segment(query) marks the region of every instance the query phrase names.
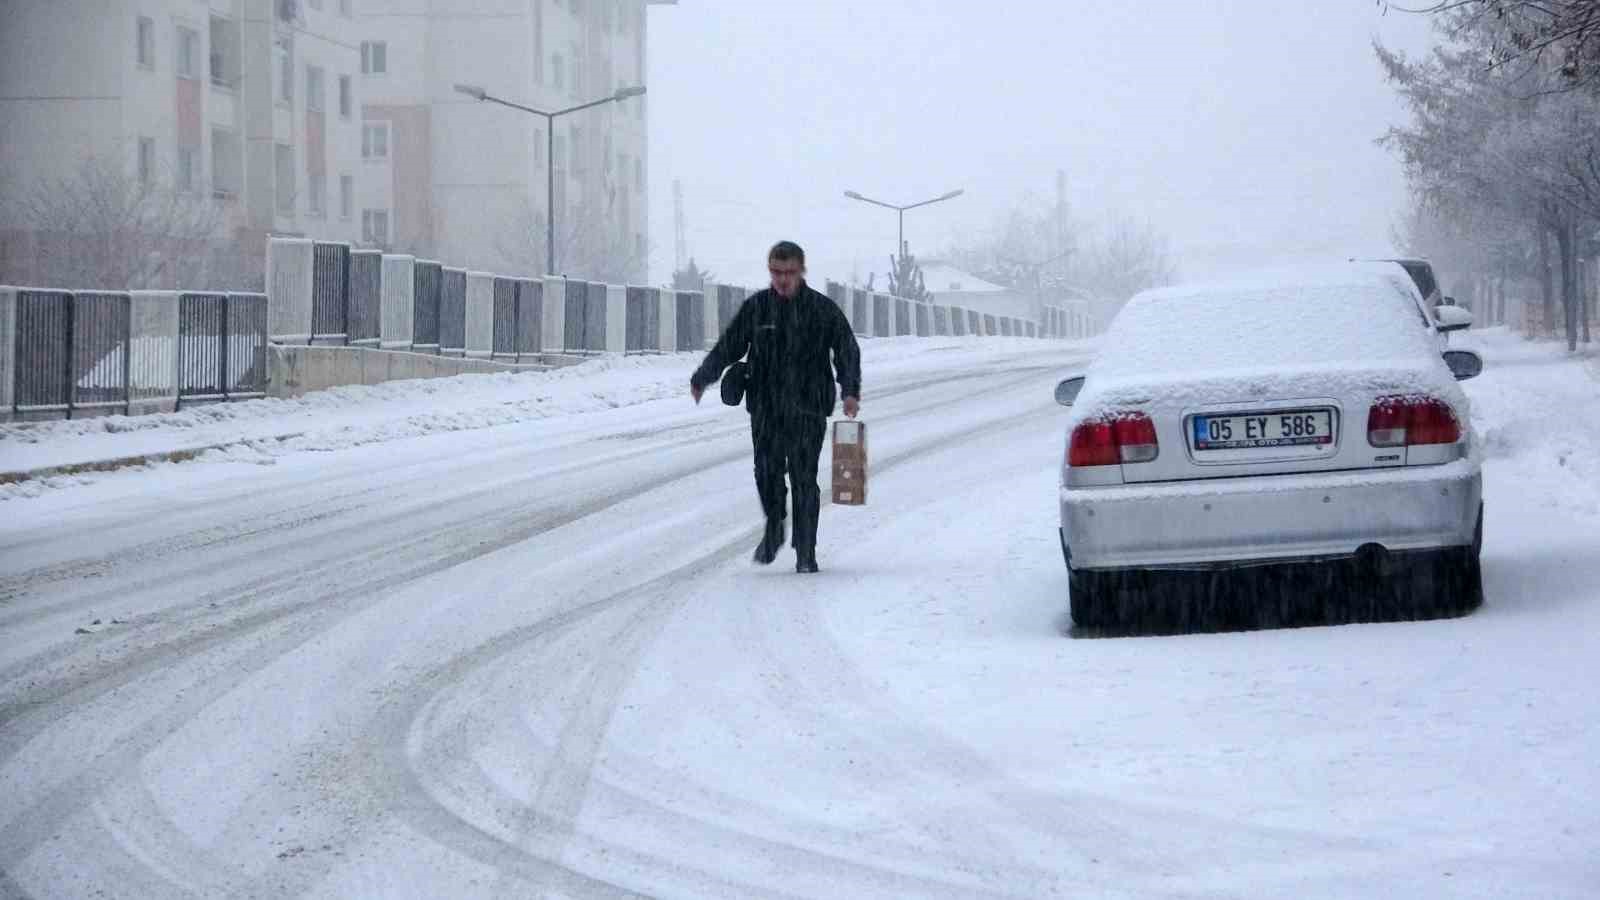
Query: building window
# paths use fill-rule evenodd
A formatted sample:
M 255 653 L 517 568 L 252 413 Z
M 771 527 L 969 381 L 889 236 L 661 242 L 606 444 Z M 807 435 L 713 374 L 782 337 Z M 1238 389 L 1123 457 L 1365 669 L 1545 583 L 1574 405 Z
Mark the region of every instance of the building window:
M 565 83 L 565 62 L 563 56 L 558 53 L 554 53 L 551 58 L 552 66 L 552 83 L 554 88 L 558 90 L 564 89 Z
M 198 153 L 194 148 L 180 147 L 177 152 L 177 188 L 182 191 L 193 191 L 196 183 L 196 165 Z
M 338 6 L 340 15 L 346 18 L 351 18 L 353 15 L 353 0 L 339 0 Z
M 274 42 L 274 53 L 277 76 L 277 102 L 282 105 L 292 105 L 294 93 L 294 70 L 292 60 L 292 47 L 287 37 L 277 37 Z
M 275 144 L 276 182 L 276 208 L 279 215 L 292 216 L 295 211 L 295 172 L 293 162 L 293 148 L 287 144 Z
M 323 0 L 308 0 L 308 4 L 309 8 L 317 10 L 322 10 L 324 5 Z
M 616 179 L 619 187 L 625 192 L 627 188 L 628 170 L 627 157 L 626 153 L 617 153 L 617 175 Z M 610 171 L 610 158 L 608 154 L 607 170 L 609 174 Z
M 177 73 L 179 77 L 189 79 L 198 78 L 200 49 L 198 32 L 192 29 L 180 26 L 177 30 L 177 48 L 176 57 Z
M 324 73 L 321 68 L 308 66 L 306 70 L 306 110 L 321 113 L 324 109 Z
M 354 178 L 350 175 L 340 175 L 340 219 L 348 220 L 352 217 L 354 197 Z
M 643 193 L 644 180 L 643 157 L 634 158 L 635 179 L 634 182 L 634 189 L 636 193 Z
M 582 54 L 580 49 L 575 43 L 571 49 L 572 54 L 570 63 L 571 67 L 571 85 L 574 95 L 583 95 L 584 70 L 582 63 Z
M 242 151 L 236 134 L 228 130 L 212 129 L 212 164 L 211 168 L 214 195 L 221 199 L 236 196 L 242 188 Z
M 155 143 L 153 138 L 141 137 L 138 141 L 137 172 L 139 181 L 143 184 L 148 185 L 154 181 L 155 153 Z
M 373 122 L 363 124 L 362 141 L 362 155 L 364 159 L 376 160 L 387 159 L 389 155 L 390 122 Z
M 310 215 L 320 217 L 325 215 L 326 199 L 326 175 L 317 173 L 313 173 L 308 175 L 308 210 Z
M 369 41 L 361 43 L 361 74 L 374 75 L 387 73 L 387 43 L 382 41 Z
M 139 66 L 148 69 L 153 69 L 155 56 L 154 39 L 154 25 L 153 20 L 147 17 L 138 17 L 137 22 L 137 62 Z
M 347 75 L 341 75 L 339 79 L 339 113 L 341 118 L 348 119 L 352 117 L 353 111 L 353 101 L 352 78 Z
M 387 209 L 364 209 L 362 223 L 362 238 L 365 243 L 380 246 L 387 246 L 389 241 L 389 214 Z
M 210 78 L 214 85 L 231 90 L 237 86 L 239 79 L 239 62 L 238 29 L 235 23 L 225 18 L 213 16 L 210 21 Z

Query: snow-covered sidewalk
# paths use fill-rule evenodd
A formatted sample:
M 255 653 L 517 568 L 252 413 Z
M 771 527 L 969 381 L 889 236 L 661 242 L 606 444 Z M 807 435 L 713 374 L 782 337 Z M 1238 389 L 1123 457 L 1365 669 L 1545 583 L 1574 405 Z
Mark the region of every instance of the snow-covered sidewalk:
M 197 461 L 226 461 L 340 448 L 538 420 L 570 419 L 578 427 L 581 415 L 687 396 L 687 379 L 703 354 L 681 353 L 663 355 L 608 357 L 543 373 L 471 375 L 336 388 L 289 400 L 269 399 L 192 406 L 174 413 L 130 417 L 122 416 L 0 425 L 0 477 L 62 467 L 88 467 L 109 461 L 203 451 Z M 1064 342 L 1014 338 L 897 338 L 861 340 L 868 401 L 875 386 L 931 373 L 978 367 L 1063 349 Z M 102 474 L 88 471 L 0 484 L 0 502 L 91 481 Z

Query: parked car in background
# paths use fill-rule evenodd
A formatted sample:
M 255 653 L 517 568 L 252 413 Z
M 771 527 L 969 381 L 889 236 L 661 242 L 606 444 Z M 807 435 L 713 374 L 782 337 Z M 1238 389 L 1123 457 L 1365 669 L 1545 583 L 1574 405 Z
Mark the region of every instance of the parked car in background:
M 1418 327 L 1416 300 L 1397 302 L 1395 278 L 1362 266 L 1272 272 L 1236 282 L 1159 289 L 1135 296 L 1114 319 L 1088 372 L 1060 383 L 1056 400 L 1071 407 L 1059 487 L 1060 541 L 1069 572 L 1071 615 L 1080 626 L 1206 627 L 1310 621 L 1348 621 L 1462 613 L 1480 604 L 1481 468 L 1465 396 L 1456 382 L 1479 373 L 1482 359 L 1469 351 L 1439 350 L 1433 328 Z
M 1443 296 L 1432 263 L 1422 258 L 1388 258 L 1390 259 L 1350 260 L 1357 263 L 1374 264 L 1379 272 L 1391 266 L 1396 267 L 1406 274 L 1415 288 L 1416 299 L 1424 324 L 1437 334 L 1439 346 L 1448 346 L 1450 333 L 1469 328 L 1475 319 L 1470 311 L 1457 306 L 1454 297 Z

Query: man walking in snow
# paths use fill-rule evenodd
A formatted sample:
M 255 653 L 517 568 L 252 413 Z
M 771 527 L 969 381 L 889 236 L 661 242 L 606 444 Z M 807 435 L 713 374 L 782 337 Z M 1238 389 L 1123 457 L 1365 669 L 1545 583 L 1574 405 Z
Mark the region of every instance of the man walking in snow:
M 790 241 L 781 241 L 772 247 L 767 260 L 772 287 L 749 296 L 691 378 L 691 394 L 698 404 L 706 387 L 722 378 L 725 369 L 748 354 L 748 379 L 744 402 L 751 419 L 756 487 L 766 518 L 765 536 L 754 552 L 753 561 L 765 565 L 774 561 L 785 539 L 785 473 L 794 494 L 794 534 L 797 573 L 817 573 L 815 549 L 820 503 L 817 469 L 828 417 L 834 413 L 836 380 L 847 417 L 856 418 L 860 408 L 860 351 L 848 321 L 837 305 L 805 284 L 804 250 Z

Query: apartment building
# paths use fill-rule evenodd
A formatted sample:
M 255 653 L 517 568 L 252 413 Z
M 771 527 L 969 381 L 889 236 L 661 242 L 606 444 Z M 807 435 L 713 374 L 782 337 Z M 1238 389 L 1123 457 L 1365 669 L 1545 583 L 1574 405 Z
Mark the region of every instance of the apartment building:
M 141 184 L 156 184 L 218 205 L 218 238 L 233 241 L 259 259 L 268 233 L 297 234 L 340 241 L 361 238 L 356 181 L 361 174 L 360 41 L 354 0 L 12 0 L 0 39 L 0 107 L 6 138 L 0 185 L 13 197 L 37 185 L 72 178 L 90 161 Z M 30 222 L 2 221 L 15 257 L 40 236 L 24 234 Z
M 646 277 L 647 172 L 646 95 L 556 118 L 552 148 L 545 118 L 464 96 L 454 86 L 471 83 L 509 101 L 553 113 L 644 83 L 648 9 L 662 0 L 359 0 L 363 153 L 358 202 L 366 238 L 472 267 L 535 273 L 545 270 L 544 236 L 553 179 L 558 271 L 585 277 L 636 280 Z

